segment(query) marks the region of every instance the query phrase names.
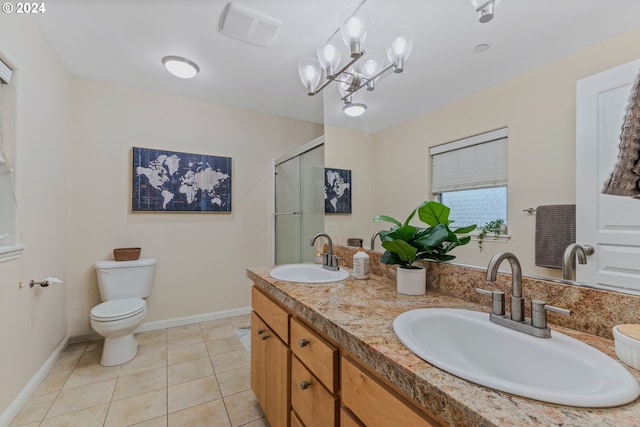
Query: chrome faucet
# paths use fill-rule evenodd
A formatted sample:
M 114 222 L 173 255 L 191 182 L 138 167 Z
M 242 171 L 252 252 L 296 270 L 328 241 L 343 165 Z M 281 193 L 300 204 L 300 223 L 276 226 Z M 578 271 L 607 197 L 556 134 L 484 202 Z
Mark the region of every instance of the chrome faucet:
M 378 231 L 372 235 L 370 245 L 370 250 L 375 250 L 375 240 L 377 236 L 380 236 L 380 232 L 382 231 Z
M 510 263 L 512 272 L 512 294 L 510 298 L 510 313 L 506 316 L 505 309 L 505 293 L 501 291 L 490 291 L 477 288 L 478 293 L 492 296 L 492 310 L 489 320 L 500 325 L 541 338 L 551 338 L 551 331 L 547 325 L 546 311 L 551 311 L 566 315 L 571 315 L 569 310 L 551 306 L 540 300 L 531 300 L 531 310 L 532 316 L 530 320 L 526 319 L 524 315 L 524 298 L 522 294 L 522 273 L 521 266 L 517 258 L 513 253 L 503 252 L 494 254 L 487 268 L 486 281 L 496 282 L 498 267 L 505 259 Z
M 333 253 L 333 248 L 332 241 L 329 235 L 325 233 L 321 232 L 312 237 L 310 242 L 310 246 L 314 246 L 315 242 L 318 237 L 326 237 L 328 244 L 328 253 L 323 255 L 323 262 L 322 267 L 329 270 L 334 271 L 339 270 L 338 262 L 338 258 Z
M 511 320 L 518 322 L 524 321 L 524 299 L 522 295 L 522 273 L 521 266 L 518 259 L 514 254 L 507 252 L 502 252 L 500 253 L 496 253 L 490 261 L 487 269 L 486 280 L 492 282 L 496 282 L 498 268 L 502 261 L 506 260 L 510 263 L 512 272 L 512 294 L 510 300 L 511 316 Z
M 573 244 L 568 245 L 564 252 L 563 256 L 562 265 L 562 269 L 563 279 L 568 280 L 573 280 L 572 273 L 573 268 L 572 264 L 574 257 L 577 259 L 578 263 L 583 265 L 587 263 L 587 256 L 592 254 L 596 251 L 592 246 L 588 245 L 582 245 L 575 243 L 571 243 Z

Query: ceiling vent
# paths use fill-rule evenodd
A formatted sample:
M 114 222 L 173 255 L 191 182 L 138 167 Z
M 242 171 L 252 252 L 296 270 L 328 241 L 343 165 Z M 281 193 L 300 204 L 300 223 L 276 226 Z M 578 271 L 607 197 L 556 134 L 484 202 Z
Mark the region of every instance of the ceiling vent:
M 282 22 L 250 8 L 229 2 L 226 6 L 221 16 L 219 26 L 219 31 L 224 34 L 245 42 L 261 46 L 269 46 L 275 39 L 280 29 Z

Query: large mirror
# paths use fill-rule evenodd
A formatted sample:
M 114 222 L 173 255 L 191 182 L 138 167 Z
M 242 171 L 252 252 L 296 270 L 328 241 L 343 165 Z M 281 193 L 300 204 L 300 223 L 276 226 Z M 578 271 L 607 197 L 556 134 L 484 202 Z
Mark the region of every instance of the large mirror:
M 525 274 L 529 276 L 562 279 L 562 270 L 535 265 L 536 208 L 542 205 L 576 204 L 576 83 L 580 80 L 632 60 L 639 56 L 633 47 L 640 34 L 640 27 L 628 17 L 640 12 L 638 5 L 627 1 L 616 6 L 616 11 L 598 1 L 571 1 L 551 13 L 546 2 L 501 3 L 495 7 L 495 19 L 481 25 L 468 1 L 442 2 L 439 16 L 430 15 L 428 4 L 422 1 L 399 1 L 367 0 L 363 6 L 371 13 L 372 23 L 366 49 L 375 49 L 373 33 L 380 36 L 399 24 L 413 28 L 416 44 L 402 74 L 390 74 L 378 83 L 374 91 L 359 90 L 352 98 L 367 105 L 366 114 L 356 118 L 344 116 L 340 91 L 331 84 L 323 91 L 325 116 L 325 167 L 352 170 L 352 213 L 348 215 L 325 215 L 325 230 L 344 245 L 349 237 L 363 238 L 367 247 L 372 234 L 385 226 L 371 222 L 374 215 L 385 214 L 404 219 L 421 201 L 435 198 L 431 193 L 431 162 L 428 148 L 505 127 L 508 133 L 508 157 L 507 238 L 485 240 L 481 252 L 477 240 L 454 250 L 455 262 L 485 268 L 495 251 L 512 251 L 519 257 Z M 592 23 L 610 21 L 616 25 L 605 25 L 596 32 Z M 490 49 L 482 52 L 473 48 L 486 43 Z M 596 254 L 587 261 L 597 263 Z

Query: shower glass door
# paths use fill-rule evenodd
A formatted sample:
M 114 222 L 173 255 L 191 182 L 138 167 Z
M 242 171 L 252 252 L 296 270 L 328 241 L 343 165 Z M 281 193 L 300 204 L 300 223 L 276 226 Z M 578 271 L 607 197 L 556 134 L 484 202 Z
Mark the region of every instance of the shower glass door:
M 324 230 L 324 146 L 320 145 L 286 160 L 276 164 L 275 173 L 275 264 L 283 264 L 313 261 L 315 250 L 309 243 L 313 235 Z

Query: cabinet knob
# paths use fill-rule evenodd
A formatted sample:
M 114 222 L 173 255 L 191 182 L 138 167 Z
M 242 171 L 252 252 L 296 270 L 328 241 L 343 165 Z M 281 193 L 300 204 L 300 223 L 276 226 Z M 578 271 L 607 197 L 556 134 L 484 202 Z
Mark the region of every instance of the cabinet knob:
M 310 341 L 308 339 L 304 339 L 304 338 L 299 340 L 299 347 L 303 348 L 310 344 Z
M 267 334 L 263 335 L 260 336 L 262 340 L 267 340 L 269 337 L 269 335 Z
M 311 385 L 312 384 L 308 381 L 303 381 L 301 382 L 300 383 L 300 388 L 301 390 L 305 390 L 309 388 Z
M 258 335 L 262 335 L 265 331 L 265 330 L 261 328 L 256 331 Z

